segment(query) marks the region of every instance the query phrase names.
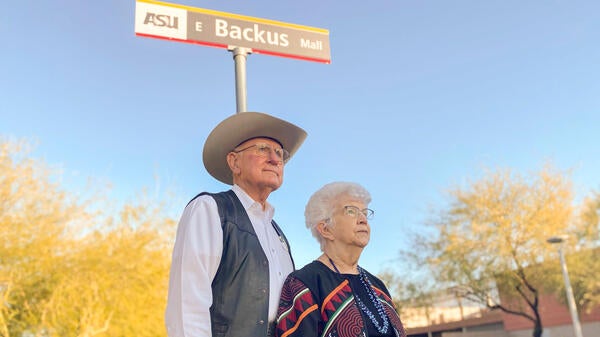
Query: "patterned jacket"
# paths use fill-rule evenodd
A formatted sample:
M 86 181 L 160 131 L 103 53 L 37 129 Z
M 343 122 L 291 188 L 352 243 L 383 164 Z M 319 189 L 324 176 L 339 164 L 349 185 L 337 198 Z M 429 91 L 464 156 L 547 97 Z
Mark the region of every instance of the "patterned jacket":
M 369 318 L 362 314 L 354 298 L 356 291 L 353 291 L 348 275 L 341 275 L 332 271 L 319 261 L 314 261 L 303 268 L 290 274 L 283 286 L 278 313 L 276 331 L 276 337 L 364 337 L 369 336 L 364 320 Z M 391 299 L 389 292 L 381 280 L 367 272 L 368 277 L 391 323 L 391 334 L 400 337 L 406 337 L 405 331 Z

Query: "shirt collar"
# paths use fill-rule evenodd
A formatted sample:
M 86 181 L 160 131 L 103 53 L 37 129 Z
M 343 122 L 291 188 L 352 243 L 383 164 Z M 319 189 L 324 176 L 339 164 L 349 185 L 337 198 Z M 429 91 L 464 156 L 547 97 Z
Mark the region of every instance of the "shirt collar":
M 258 210 L 262 213 L 262 205 L 258 202 L 252 199 L 242 188 L 235 184 L 232 187 L 232 189 L 242 204 L 245 210 L 248 211 L 249 209 Z M 264 213 L 271 218 L 273 217 L 275 211 L 273 206 L 266 200 L 265 205 L 266 205 Z

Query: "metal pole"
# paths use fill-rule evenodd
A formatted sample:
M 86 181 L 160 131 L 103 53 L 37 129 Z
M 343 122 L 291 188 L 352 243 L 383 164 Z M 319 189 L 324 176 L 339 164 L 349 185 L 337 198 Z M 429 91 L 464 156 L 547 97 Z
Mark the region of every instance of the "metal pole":
M 565 284 L 567 299 L 570 312 L 573 324 L 574 332 L 576 337 L 583 337 L 580 323 L 577 310 L 575 303 L 573 291 L 571 286 L 564 254 L 562 242 L 559 246 L 559 251 L 561 266 Z
M 235 64 L 235 77 L 236 99 L 236 113 L 244 112 L 247 111 L 247 103 L 246 80 L 246 63 L 247 55 L 251 53 L 251 49 L 239 47 L 232 47 L 228 49 L 232 51 Z

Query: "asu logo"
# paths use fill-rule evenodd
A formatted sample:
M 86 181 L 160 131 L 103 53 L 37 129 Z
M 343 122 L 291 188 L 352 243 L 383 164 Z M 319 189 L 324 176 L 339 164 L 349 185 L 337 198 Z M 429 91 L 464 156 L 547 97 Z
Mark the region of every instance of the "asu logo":
M 151 24 L 157 27 L 165 27 L 169 28 L 178 29 L 179 18 L 177 16 L 173 16 L 162 14 L 158 14 L 147 12 L 143 23 L 146 25 Z

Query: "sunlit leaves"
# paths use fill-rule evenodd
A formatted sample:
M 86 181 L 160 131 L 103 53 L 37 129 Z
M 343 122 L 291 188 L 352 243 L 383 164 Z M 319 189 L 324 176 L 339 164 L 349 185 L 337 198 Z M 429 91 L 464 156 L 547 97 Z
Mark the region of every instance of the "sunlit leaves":
M 166 298 L 170 245 L 174 221 L 165 215 L 160 206 L 141 202 L 125 205 L 118 213 L 104 208 L 93 200 L 83 200 L 72 197 L 51 180 L 56 173 L 44 166 L 42 162 L 28 158 L 27 143 L 0 142 L 0 336 L 9 337 L 27 334 L 45 336 L 164 336 L 163 314 Z
M 524 315 L 536 324 L 535 333 L 541 334 L 540 321 L 530 313 L 538 310 L 540 292 L 553 292 L 558 295 L 561 291 L 562 279 L 556 248 L 547 242 L 548 237 L 566 234 L 571 238 L 565 247 L 569 261 L 575 268 L 573 285 L 580 304 L 598 302 L 598 263 L 587 257 L 599 243 L 598 222 L 600 207 L 600 197 L 596 196 L 584 200 L 583 205 L 576 205 L 569 175 L 548 166 L 533 174 L 524 176 L 508 170 L 488 171 L 482 178 L 452 189 L 448 192 L 449 204 L 438 209 L 429 222 L 435 230 L 435 235 L 417 235 L 412 255 L 419 262 L 431 269 L 440 288 L 462 289 L 460 295 L 479 302 L 491 308 L 498 308 L 514 314 Z M 497 295 L 498 288 L 505 299 L 517 299 L 525 306 L 518 308 L 505 306 Z

